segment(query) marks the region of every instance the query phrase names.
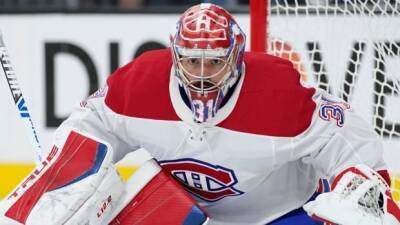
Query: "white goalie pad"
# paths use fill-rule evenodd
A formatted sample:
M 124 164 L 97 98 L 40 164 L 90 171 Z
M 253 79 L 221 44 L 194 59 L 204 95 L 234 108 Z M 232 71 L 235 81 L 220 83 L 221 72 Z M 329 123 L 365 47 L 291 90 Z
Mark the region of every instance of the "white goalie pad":
M 115 203 L 123 192 L 124 185 L 116 170 L 112 164 L 112 148 L 100 140 L 72 131 L 69 135 L 61 149 L 54 147 L 42 162 L 42 166 L 37 168 L 26 177 L 0 205 L 0 214 L 7 218 L 4 220 L 13 220 L 20 224 L 37 225 L 49 224 L 53 225 L 64 224 L 75 224 L 73 225 L 85 224 L 89 225 L 100 224 L 105 215 L 110 212 Z
M 344 225 L 399 225 L 399 212 L 397 207 L 391 198 L 390 193 L 390 189 L 382 177 L 377 173 L 365 165 L 359 165 L 344 172 L 342 176 L 338 177 L 338 182 L 333 191 L 320 194 L 315 200 L 308 203 L 303 206 L 308 215 L 315 219 L 335 224 Z
M 22 224 L 18 222 L 2 215 L 0 215 L 0 224 L 3 225 L 20 225 Z
M 108 215 L 112 213 L 119 204 L 119 198 L 123 196 L 124 190 L 124 183 L 121 179 L 116 169 L 113 166 L 109 168 L 107 173 L 100 184 L 92 195 L 67 222 L 62 225 L 91 225 L 108 224 L 105 222 L 108 217 Z

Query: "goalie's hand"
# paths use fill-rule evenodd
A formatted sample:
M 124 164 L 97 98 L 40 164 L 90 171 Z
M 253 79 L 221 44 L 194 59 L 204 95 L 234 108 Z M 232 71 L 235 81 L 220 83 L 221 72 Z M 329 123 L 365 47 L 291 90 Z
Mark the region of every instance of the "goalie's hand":
M 304 210 L 314 219 L 330 223 L 344 225 L 400 225 L 400 209 L 392 199 L 390 192 L 390 188 L 379 174 L 363 164 L 358 166 L 349 168 L 339 174 L 335 179 L 331 192 L 320 194 L 315 200 L 308 203 L 303 206 Z

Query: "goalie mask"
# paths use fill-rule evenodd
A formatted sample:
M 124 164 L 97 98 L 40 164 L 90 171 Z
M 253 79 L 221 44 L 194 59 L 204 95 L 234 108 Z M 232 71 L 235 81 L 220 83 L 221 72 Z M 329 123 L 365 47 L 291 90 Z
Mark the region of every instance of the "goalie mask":
M 221 108 L 225 98 L 231 90 L 236 84 L 241 73 L 243 55 L 245 44 L 245 36 L 236 22 L 230 14 L 224 9 L 216 5 L 208 3 L 204 3 L 189 8 L 181 17 L 177 24 L 177 30 L 175 35 L 171 39 L 171 45 L 175 75 L 189 100 L 190 107 L 193 113 L 195 122 L 202 123 L 214 117 L 218 110 Z

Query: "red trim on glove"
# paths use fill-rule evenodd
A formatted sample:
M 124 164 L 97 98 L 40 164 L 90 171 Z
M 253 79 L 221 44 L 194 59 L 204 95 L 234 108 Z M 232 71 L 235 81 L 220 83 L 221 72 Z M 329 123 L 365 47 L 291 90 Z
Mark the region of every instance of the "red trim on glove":
M 399 206 L 395 203 L 391 197 L 390 195 L 387 200 L 387 212 L 388 212 L 394 216 L 397 220 L 399 223 L 400 221 L 400 211 Z
M 387 197 L 387 212 L 394 216 L 400 223 L 400 209 L 397 205 L 393 200 L 389 189 L 386 193 Z M 338 174 L 335 178 L 332 184 L 332 189 L 334 189 L 335 188 L 337 184 L 343 176 L 345 174 L 350 171 L 354 173 L 362 176 L 366 178 L 367 179 L 369 179 L 365 174 L 355 167 L 349 167 L 343 171 Z M 380 171 L 376 171 L 384 180 L 388 185 L 389 186 L 390 186 L 391 180 L 389 174 L 387 170 L 378 170 Z M 314 214 L 313 217 L 315 216 Z
M 385 169 L 386 170 L 383 170 L 375 171 L 382 176 L 388 185 L 389 187 L 391 183 L 391 179 L 389 174 L 387 170 Z
M 331 190 L 333 190 L 336 186 L 339 181 L 340 181 L 344 174 L 345 174 L 350 171 L 351 172 L 352 172 L 361 176 L 367 179 L 369 178 L 362 172 L 357 168 L 355 167 L 350 167 L 346 169 L 339 173 L 335 178 L 331 186 Z

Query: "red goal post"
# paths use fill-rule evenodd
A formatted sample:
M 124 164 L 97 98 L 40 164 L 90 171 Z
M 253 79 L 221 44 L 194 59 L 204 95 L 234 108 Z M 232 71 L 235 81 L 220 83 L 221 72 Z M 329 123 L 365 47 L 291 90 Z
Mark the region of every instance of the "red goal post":
M 382 137 L 385 147 L 384 157 L 388 163 L 392 177 L 392 186 L 394 198 L 400 204 L 400 28 L 400 2 L 395 0 L 251 0 L 250 5 L 250 45 L 251 51 L 267 52 L 290 60 L 302 76 L 302 82 L 326 90 L 350 103 L 376 131 L 378 135 Z

